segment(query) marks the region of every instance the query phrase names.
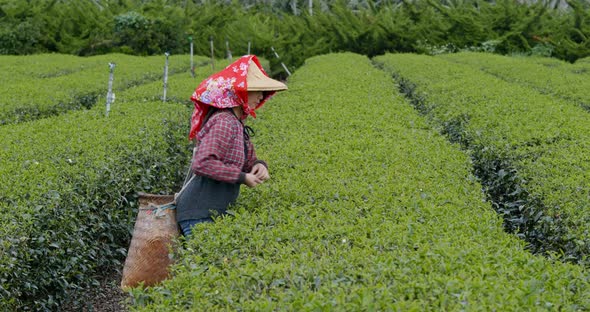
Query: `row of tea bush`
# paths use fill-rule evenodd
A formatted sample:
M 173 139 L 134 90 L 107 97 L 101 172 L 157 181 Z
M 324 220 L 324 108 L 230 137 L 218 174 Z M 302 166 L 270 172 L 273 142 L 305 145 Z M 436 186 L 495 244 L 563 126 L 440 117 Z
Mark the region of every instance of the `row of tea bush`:
M 107 118 L 104 104 L 85 110 L 74 111 L 25 123 L 0 126 L 0 201 L 0 306 L 10 310 L 55 310 L 70 300 L 76 291 L 83 292 L 83 288 L 97 284 L 103 273 L 119 269 L 124 259 L 137 209 L 136 192 L 171 193 L 177 191 L 187 169 L 191 150 L 188 139 L 188 122 L 192 111 L 185 104 L 172 100 L 183 98 L 187 102 L 198 82 L 212 73 L 211 66 L 196 67 L 194 79 L 188 71 L 169 76 L 168 86 L 171 101 L 162 103 L 162 80 L 132 87 L 119 92 Z M 127 58 L 112 54 L 110 58 L 123 68 Z M 115 81 L 116 90 L 126 89 L 120 79 Z M 135 64 L 139 75 L 141 64 Z M 99 100 L 105 101 L 103 93 Z
M 389 54 L 375 59 L 398 78 L 401 90 L 410 97 L 417 108 L 431 120 L 432 124 L 453 141 L 462 144 L 470 153 L 474 161 L 474 169 L 498 212 L 504 216 L 507 228 L 525 238 L 535 251 L 557 255 L 568 261 L 587 264 L 590 251 L 590 234 L 587 229 L 590 221 L 590 212 L 586 208 L 590 206 L 590 165 L 587 152 L 590 147 L 590 125 L 587 111 L 569 101 L 542 94 L 533 89 L 508 82 L 468 66 L 448 61 L 442 58 L 404 54 L 397 55 Z
M 140 57 L 117 54 L 103 56 L 96 56 L 87 58 L 58 55 L 26 56 L 1 56 L 0 60 L 9 59 L 16 59 L 11 63 L 0 66 L 4 71 L 9 79 L 3 78 L 0 88 L 0 125 L 23 122 L 61 114 L 68 111 L 92 107 L 98 102 L 99 98 L 107 93 L 109 78 L 109 62 L 115 62 L 113 89 L 116 97 L 118 92 L 133 86 L 159 80 L 161 85 L 164 71 L 165 57 L 161 56 Z M 187 55 L 169 56 L 169 75 L 178 72 L 186 72 L 190 66 L 190 59 Z M 205 57 L 195 57 L 194 62 L 201 67 L 210 61 Z
M 584 309 L 590 306 L 590 283 L 587 272 L 581 267 L 548 260 L 525 251 L 523 241 L 503 231 L 502 222 L 482 193 L 482 187 L 472 172 L 472 162 L 468 156 L 429 125 L 397 91 L 391 75 L 375 68 L 366 57 L 349 53 L 312 57 L 289 80 L 289 90 L 279 94 L 262 108 L 256 120 L 250 122 L 256 131 L 255 142 L 258 156 L 269 163 L 271 179 L 255 189 L 243 189 L 239 203 L 230 210 L 230 214 L 210 224 L 200 224 L 178 252 L 172 278 L 158 286 L 146 289 L 133 289 L 132 311 L 240 310 L 270 311 L 283 310 L 303 311 L 480 310 L 569 310 Z M 410 66 L 418 67 L 413 60 L 403 59 Z
M 574 104 L 579 105 L 590 112 L 590 66 L 584 67 L 563 62 L 557 66 L 555 60 L 547 58 L 529 58 L 521 57 L 517 58 L 483 53 L 459 53 L 441 56 L 446 59 L 455 62 L 469 65 L 501 78 L 509 82 L 525 86 L 537 90 L 541 93 L 553 95 L 559 98 L 565 99 Z M 540 67 L 539 63 L 545 65 Z

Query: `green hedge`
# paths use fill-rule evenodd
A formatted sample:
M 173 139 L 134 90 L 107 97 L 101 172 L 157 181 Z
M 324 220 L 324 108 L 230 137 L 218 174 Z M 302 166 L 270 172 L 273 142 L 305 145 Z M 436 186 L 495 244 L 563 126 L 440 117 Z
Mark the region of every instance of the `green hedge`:
M 451 63 L 441 58 L 403 54 L 377 57 L 376 61 L 398 77 L 402 90 L 410 96 L 418 109 L 428 116 L 441 131 L 470 151 L 474 161 L 474 167 L 498 211 L 505 217 L 507 228 L 527 238 L 534 250 L 541 252 L 558 252 L 565 260 L 587 264 L 590 251 L 590 233 L 586 230 L 590 220 L 590 164 L 587 157 L 590 144 L 590 125 L 587 112 L 580 107 L 565 101 L 546 96 L 528 88 L 512 84 L 490 75 L 461 64 Z
M 430 128 L 427 124 L 396 91 L 390 76 L 374 68 L 366 57 L 352 54 L 333 54 L 312 58 L 289 79 L 289 90 L 279 94 L 262 108 L 257 119 L 251 122 L 256 131 L 255 142 L 259 156 L 269 162 L 271 180 L 253 190 L 245 188 L 230 217 L 217 219 L 215 223 L 199 225 L 178 255 L 173 278 L 156 287 L 133 290 L 132 311 L 236 310 L 259 311 L 291 310 L 295 311 L 432 310 L 573 310 L 590 308 L 590 286 L 586 270 L 576 266 L 552 262 L 524 251 L 522 241 L 503 232 L 502 222 L 481 194 L 481 187 L 471 173 L 471 164 L 468 157 Z
M 0 55 L 0 70 L 7 75 L 0 76 L 0 81 L 3 84 L 15 81 L 20 81 L 38 78 L 50 78 L 73 74 L 81 71 L 103 67 L 114 59 L 121 60 L 125 58 L 133 60 L 134 56 L 127 56 L 120 54 L 110 54 L 98 56 L 86 57 L 82 57 L 65 54 L 37 54 L 35 55 L 20 56 L 6 55 Z
M 100 96 L 105 96 L 108 90 L 109 72 L 108 59 L 116 63 L 113 86 L 115 93 L 135 85 L 155 80 L 162 81 L 163 70 L 165 60 L 164 56 L 139 57 L 114 54 L 114 55 L 89 58 L 81 64 L 88 64 L 88 68 L 65 75 L 48 78 L 33 78 L 4 83 L 0 88 L 0 92 L 3 96 L 0 101 L 0 124 L 17 123 L 59 114 L 74 109 L 89 108 L 96 104 Z M 169 57 L 169 75 L 178 72 L 188 72 L 190 59 L 187 55 L 174 55 Z M 209 60 L 204 57 L 195 57 L 195 62 L 199 65 L 205 65 Z M 51 65 L 55 62 L 53 57 L 48 56 L 47 60 Z M 101 66 L 97 66 L 95 58 L 104 61 Z M 37 62 L 40 58 L 31 58 L 31 64 Z M 21 63 L 20 68 L 31 66 Z
M 561 59 L 572 61 L 590 55 L 590 13 L 586 1 L 568 1 L 568 10 L 554 9 L 552 4 L 511 1 L 466 1 L 450 3 L 427 0 L 405 1 L 325 1 L 314 5 L 313 14 L 307 14 L 307 1 L 277 1 L 268 3 L 247 1 L 151 1 L 139 0 L 109 1 L 108 4 L 81 0 L 24 2 L 20 0 L 3 0 L 0 9 L 0 54 L 28 54 L 49 51 L 85 55 L 118 52 L 142 54 L 185 53 L 188 49 L 188 35 L 194 39 L 195 54 L 210 55 L 210 38 L 214 41 L 216 56 L 225 57 L 227 40 L 234 55 L 247 52 L 249 42 L 254 53 L 267 56 L 273 63 L 273 69 L 284 75 L 280 62 L 275 61 L 270 46 L 274 47 L 290 70 L 301 65 L 306 58 L 334 51 L 351 51 L 370 56 L 382 54 L 388 51 L 427 53 L 437 53 L 464 49 L 502 53 L 550 54 Z
M 546 61 L 539 66 L 539 58 L 513 57 L 509 57 L 491 54 L 481 53 L 460 53 L 441 56 L 446 59 L 455 62 L 469 65 L 479 69 L 510 82 L 533 88 L 544 94 L 550 94 L 571 101 L 573 104 L 580 105 L 590 112 L 590 75 L 580 67 L 565 63 L 555 66 L 553 66 L 559 63 L 552 61 Z
M 107 119 L 102 105 L 93 108 L 15 125 L 6 125 L 0 128 L 0 201 L 0 306 L 9 310 L 57 310 L 60 304 L 72 300 L 72 292 L 93 284 L 102 273 L 120 268 L 128 245 L 137 207 L 135 195 L 138 191 L 170 194 L 177 191 L 186 173 L 191 151 L 187 137 L 191 110 L 182 105 L 165 103 L 158 101 L 129 101 L 136 87 L 119 93 Z M 181 86 L 186 90 L 175 90 L 189 98 L 196 85 L 209 74 L 199 68 L 194 79 L 187 73 L 170 76 L 169 84 Z M 154 94 L 161 91 L 162 81 L 150 83 Z
M 579 59 L 573 64 L 573 66 L 578 73 L 583 73 L 587 75 L 590 75 L 590 57 L 585 57 L 587 58 Z
M 128 241 L 133 205 L 128 205 L 137 191 L 157 192 L 161 191 L 170 192 L 187 162 L 184 154 L 174 154 L 186 140 L 186 136 L 178 135 L 180 126 L 185 126 L 187 112 L 185 108 L 157 103 L 148 103 L 119 109 L 106 118 L 99 111 L 86 111 L 55 118 L 49 118 L 25 127 L 6 126 L 1 133 L 2 145 L 2 179 L 0 213 L 2 258 L 1 285 L 3 294 L 0 305 L 11 303 L 19 307 L 31 306 L 42 309 L 52 309 L 66 297 L 62 292 L 78 288 L 94 281 L 95 275 L 99 270 L 119 265 L 125 253 L 125 245 Z
M 550 57 L 532 56 L 519 56 L 521 57 L 515 56 L 520 60 L 527 61 L 529 60 L 538 64 L 545 65 L 543 66 L 550 67 L 566 67 L 571 64 L 571 63 L 555 58 Z

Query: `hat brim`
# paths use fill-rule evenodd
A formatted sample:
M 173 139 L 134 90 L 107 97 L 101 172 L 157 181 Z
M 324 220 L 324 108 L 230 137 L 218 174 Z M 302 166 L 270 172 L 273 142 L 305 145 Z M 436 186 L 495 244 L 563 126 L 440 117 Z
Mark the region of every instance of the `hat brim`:
M 269 77 L 263 73 L 255 62 L 250 62 L 248 69 L 247 76 L 247 91 L 277 91 L 288 90 L 287 86 L 283 83 Z

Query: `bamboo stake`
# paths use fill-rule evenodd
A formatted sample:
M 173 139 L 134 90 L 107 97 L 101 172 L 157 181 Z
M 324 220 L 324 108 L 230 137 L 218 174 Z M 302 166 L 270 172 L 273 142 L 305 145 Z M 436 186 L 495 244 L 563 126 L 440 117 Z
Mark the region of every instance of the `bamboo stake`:
M 193 46 L 193 40 L 192 36 L 189 37 L 190 45 L 190 58 L 191 74 L 193 78 L 195 77 L 195 73 L 194 62 L 193 55 L 194 51 Z
M 110 110 L 111 105 L 114 101 L 115 99 L 115 95 L 112 90 L 114 77 L 114 73 L 115 63 L 110 62 L 108 65 L 109 65 L 110 74 L 109 75 L 108 87 L 108 91 L 106 99 L 106 116 L 108 117 Z
M 213 38 L 211 35 L 210 39 L 210 43 L 211 57 L 211 62 L 213 72 L 215 70 L 214 61 L 214 49 Z
M 167 51 L 165 54 L 165 63 L 164 72 L 163 91 L 163 101 L 165 104 L 166 100 L 167 93 L 168 75 L 168 67 L 169 59 L 168 61 L 169 54 Z
M 291 73 L 283 62 L 281 60 L 281 64 L 283 68 L 286 72 L 289 75 L 287 76 L 291 76 Z M 275 50 L 274 47 L 271 46 L 271 49 L 277 59 L 281 59 L 280 58 L 278 54 Z

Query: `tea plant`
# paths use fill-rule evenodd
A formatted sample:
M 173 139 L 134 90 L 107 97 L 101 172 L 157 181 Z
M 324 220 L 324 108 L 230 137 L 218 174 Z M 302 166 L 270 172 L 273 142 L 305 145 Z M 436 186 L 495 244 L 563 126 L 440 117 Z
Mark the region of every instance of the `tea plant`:
M 135 194 L 139 191 L 170 194 L 178 190 L 188 167 L 191 148 L 187 139 L 190 110 L 181 105 L 149 100 L 128 101 L 137 87 L 119 93 L 108 117 L 105 117 L 104 106 L 96 106 L 89 110 L 76 111 L 31 122 L 0 127 L 0 238 L 0 306 L 9 310 L 56 310 L 62 302 L 73 300 L 70 293 L 97 283 L 97 277 L 110 270 L 120 269 L 128 246 L 137 207 Z M 188 72 L 171 76 L 169 81 L 172 86 L 179 84 L 187 87 L 184 97 L 189 98 L 197 83 L 209 74 L 198 67 L 196 78 L 192 78 Z M 149 93 L 155 94 L 162 91 L 162 82 L 152 83 Z
M 541 66 L 535 59 L 531 59 L 519 57 L 509 57 L 497 55 L 481 53 L 461 53 L 452 55 L 445 55 L 444 58 L 451 61 L 469 65 L 501 78 L 509 82 L 518 84 L 535 89 L 544 94 L 548 94 L 565 99 L 576 105 L 580 105 L 588 111 L 590 111 L 590 75 L 585 71 L 570 64 L 564 63 L 559 66 L 554 66 L 555 62 L 549 63 L 545 62 Z
M 449 62 L 441 58 L 404 54 L 382 56 L 375 59 L 388 71 L 394 73 L 403 89 L 417 106 L 428 108 L 421 110 L 440 131 L 469 151 L 474 161 L 474 168 L 498 212 L 504 217 L 506 228 L 527 240 L 534 251 L 556 255 L 567 261 L 588 265 L 588 256 L 590 252 L 590 235 L 586 229 L 590 215 L 587 208 L 590 204 L 590 164 L 587 160 L 587 151 L 590 146 L 590 128 L 587 111 L 566 101 L 552 98 L 525 87 L 508 83 L 498 78 L 466 66 Z
M 574 70 L 577 73 L 583 73 L 589 75 L 590 75 L 590 57 L 585 57 L 587 58 L 579 59 L 573 64 Z
M 549 57 L 531 57 L 525 58 L 527 57 L 523 58 L 519 58 L 526 62 L 526 61 L 530 61 L 539 64 L 552 68 L 553 67 L 566 67 L 571 66 L 571 63 L 558 59 Z
M 82 57 L 65 54 L 37 54 L 33 55 L 22 56 L 6 55 L 0 55 L 0 72 L 4 73 L 0 77 L 0 82 L 3 84 L 18 81 L 24 81 L 39 78 L 50 78 L 68 75 L 82 71 L 102 67 L 114 60 L 121 61 L 127 61 L 132 60 L 136 57 L 119 54 L 111 54 L 87 57 Z
M 108 62 L 104 62 L 101 67 L 93 67 L 94 62 L 89 59 L 89 68 L 71 74 L 48 78 L 31 78 L 24 81 L 17 80 L 13 82 L 3 83 L 0 88 L 0 92 L 3 96 L 0 100 L 0 125 L 28 121 L 53 115 L 57 115 L 70 110 L 89 108 L 96 104 L 100 96 L 106 95 L 109 76 Z M 164 56 L 137 57 L 118 55 L 113 55 L 109 58 L 117 64 L 115 71 L 114 89 L 116 93 L 132 86 L 155 80 L 162 81 L 164 62 Z M 171 56 L 169 73 L 182 72 L 188 72 L 190 59 L 186 56 Z M 208 61 L 203 57 L 196 57 L 196 62 L 201 65 L 205 65 Z
M 585 309 L 590 307 L 590 286 L 587 273 L 582 267 L 550 261 L 526 252 L 521 241 L 503 232 L 501 220 L 485 200 L 480 185 L 472 174 L 470 158 L 430 127 L 397 92 L 389 75 L 374 68 L 366 57 L 352 54 L 332 54 L 309 59 L 288 81 L 289 90 L 279 94 L 262 108 L 257 119 L 250 122 L 256 131 L 255 141 L 258 155 L 269 162 L 271 180 L 255 189 L 245 189 L 229 217 L 218 218 L 215 223 L 199 225 L 177 255 L 173 278 L 156 287 L 133 290 L 132 311 L 187 311 L 226 310 L 271 311 L 282 310 L 305 311 L 479 310 L 486 311 Z

